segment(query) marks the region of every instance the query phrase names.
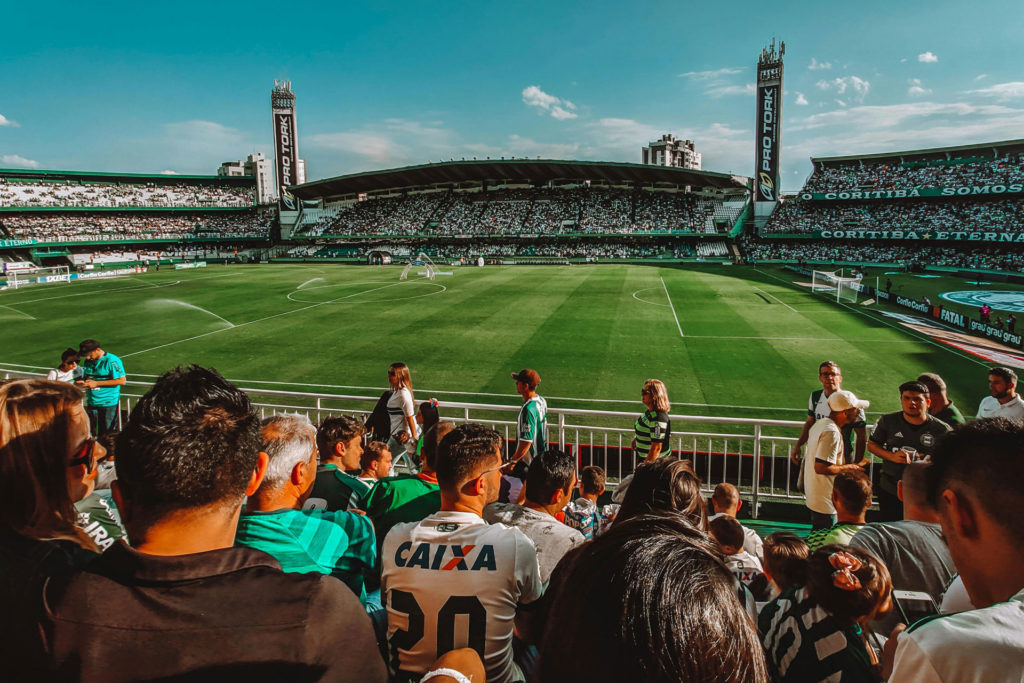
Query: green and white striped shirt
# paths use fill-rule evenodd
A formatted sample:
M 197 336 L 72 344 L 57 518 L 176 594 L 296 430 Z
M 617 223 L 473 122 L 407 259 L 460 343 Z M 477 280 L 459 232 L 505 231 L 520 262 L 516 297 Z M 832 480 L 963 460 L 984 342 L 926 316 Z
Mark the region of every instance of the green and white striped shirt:
M 667 455 L 670 448 L 669 444 L 670 432 L 670 421 L 667 413 L 663 411 L 647 410 L 637 419 L 634 425 L 636 442 L 635 449 L 637 456 L 646 458 L 653 443 L 658 442 L 662 443 L 662 455 Z

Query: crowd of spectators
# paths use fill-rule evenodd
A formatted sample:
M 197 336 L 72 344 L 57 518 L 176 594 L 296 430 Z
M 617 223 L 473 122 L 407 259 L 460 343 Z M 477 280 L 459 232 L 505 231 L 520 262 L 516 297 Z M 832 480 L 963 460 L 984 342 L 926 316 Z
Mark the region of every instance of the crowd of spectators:
M 310 236 L 325 234 L 356 235 L 406 235 L 425 234 L 441 236 L 466 235 L 492 236 L 524 234 L 595 233 L 626 234 L 660 232 L 699 232 L 714 231 L 715 208 L 721 203 L 689 194 L 607 188 L 533 189 L 516 188 L 476 193 L 443 192 L 395 197 L 372 198 L 348 206 L 303 229 Z
M 790 233 L 805 233 L 825 230 L 920 231 L 1020 231 L 1024 226 L 1024 199 L 1001 199 L 989 201 L 933 201 L 925 200 L 893 201 L 875 200 L 854 204 L 840 204 L 817 201 L 789 201 L 778 207 L 765 226 L 765 232 Z
M 255 187 L 204 183 L 136 183 L 76 181 L 48 182 L 33 180 L 18 180 L 0 179 L 0 207 L 238 207 L 247 207 L 255 205 Z
M 176 240 L 192 237 L 269 237 L 274 218 L 273 210 L 251 210 L 211 214 L 163 214 L 127 212 L 121 213 L 84 213 L 66 214 L 44 213 L 0 214 L 0 224 L 8 237 L 16 239 L 33 239 L 42 242 L 100 241 L 162 239 Z
M 1013 512 L 1024 506 L 1021 419 L 980 418 L 929 441 L 928 459 L 905 461 L 897 490 L 903 518 L 867 522 L 873 484 L 855 463 L 841 467 L 830 497 L 837 511 L 831 527 L 804 537 L 778 530 L 763 539 L 735 518 L 743 504 L 735 485 L 719 484 L 709 504 L 694 466 L 667 450 L 640 464 L 602 510 L 606 473 L 591 465 L 577 475 L 578 459 L 520 425 L 515 455 L 505 437 L 484 424 L 447 422 L 433 400 L 420 405 L 417 421 L 425 427 L 411 472 L 393 475 L 388 450 L 390 399 L 379 432 L 375 417 L 329 416 L 316 426 L 303 414 L 277 414 L 262 419 L 248 396 L 214 371 L 191 365 L 167 371 L 133 407 L 121 430 L 92 438 L 79 381 L 7 380 L 0 382 L 0 649 L 7 680 L 121 681 L 226 679 L 451 683 L 671 682 L 792 683 L 821 680 L 908 683 L 1018 681 L 1024 668 L 1024 530 Z M 831 411 L 821 424 L 858 411 L 856 396 L 838 389 L 826 399 Z M 513 375 L 526 412 L 537 400 L 539 374 L 526 369 Z M 941 619 L 919 618 L 921 602 L 945 613 Z M 645 416 L 663 410 L 645 388 Z M 928 393 L 914 381 L 900 392 Z
M 831 240 L 822 242 L 802 240 L 761 240 L 745 237 L 740 240 L 741 248 L 747 261 L 783 260 L 801 262 L 846 262 L 895 264 L 908 269 L 917 264 L 951 267 L 1016 272 L 1024 272 L 1024 252 L 1006 247 L 992 246 L 944 246 L 938 243 L 932 244 L 889 242 L 879 244 L 864 240 Z
M 803 192 L 820 193 L 844 190 L 887 190 L 978 186 L 998 184 L 1024 183 L 1024 153 L 1010 153 L 995 159 L 970 158 L 924 162 L 901 162 L 896 159 L 877 161 L 853 161 L 843 164 L 818 165 L 805 184 Z

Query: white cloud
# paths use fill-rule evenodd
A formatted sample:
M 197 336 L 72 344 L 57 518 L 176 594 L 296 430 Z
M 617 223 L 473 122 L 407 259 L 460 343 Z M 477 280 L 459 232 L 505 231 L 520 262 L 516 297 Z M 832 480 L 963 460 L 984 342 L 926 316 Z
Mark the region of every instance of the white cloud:
M 8 119 L 0 113 L 0 127 L 20 127 L 20 124 L 12 120 Z
M 800 92 L 797 92 L 795 102 L 796 105 L 805 106 L 809 104 L 809 103 L 804 94 Z
M 545 92 L 538 86 L 532 85 L 522 90 L 522 101 L 529 106 L 537 107 L 539 111 L 548 113 L 554 118 L 558 120 L 574 119 L 579 116 L 571 110 L 577 109 L 573 103 Z
M 178 175 L 178 172 L 174 170 L 170 169 L 165 169 L 160 172 L 160 174 L 165 175 Z
M 809 70 L 827 70 L 832 68 L 831 62 L 817 62 L 816 58 L 812 57 L 811 62 L 808 67 Z
M 705 93 L 711 97 L 718 98 L 723 96 L 740 95 L 753 95 L 756 91 L 754 83 L 748 83 L 744 85 L 720 85 L 708 88 Z
M 923 87 L 921 80 L 917 78 L 907 80 L 910 85 L 908 89 L 907 94 L 911 96 L 923 96 L 931 93 L 932 91 Z
M 928 51 L 917 55 L 918 62 L 925 63 L 933 63 L 938 62 L 938 58 L 933 52 Z
M 1010 99 L 1024 97 L 1024 81 L 996 84 L 985 88 L 966 91 L 970 94 L 979 95 L 985 97 L 991 97 L 1003 101 Z
M 845 95 L 849 90 L 849 98 L 858 103 L 863 102 L 870 89 L 870 81 L 855 76 L 850 76 L 846 77 L 838 77 L 832 80 L 819 80 L 815 86 L 824 91 L 829 91 L 833 90 L 839 95 Z
M 0 155 L 0 165 L 9 168 L 16 168 L 35 169 L 40 168 L 40 163 L 34 160 L 28 159 L 15 154 L 10 154 L 8 155 Z
M 900 61 L 902 63 L 906 63 L 908 61 L 907 58 L 901 58 Z
M 687 78 L 696 81 L 716 81 L 720 80 L 725 76 L 741 73 L 744 69 L 737 67 L 728 67 L 715 70 L 699 71 L 691 71 L 680 74 L 680 77 Z
M 980 81 L 985 79 L 989 76 L 988 75 L 983 73 L 976 76 L 974 80 L 976 81 Z

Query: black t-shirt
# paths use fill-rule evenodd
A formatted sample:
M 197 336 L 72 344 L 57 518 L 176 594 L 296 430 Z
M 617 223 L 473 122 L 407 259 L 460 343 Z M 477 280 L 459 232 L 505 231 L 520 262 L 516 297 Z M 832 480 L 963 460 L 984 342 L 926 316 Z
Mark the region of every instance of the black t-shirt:
M 891 451 L 906 447 L 915 449 L 920 455 L 933 455 L 940 440 L 952 429 L 949 425 L 930 415 L 924 423 L 917 425 L 908 422 L 901 411 L 884 415 L 880 417 L 875 428 L 870 437 L 871 441 Z M 889 494 L 896 494 L 896 484 L 901 478 L 906 465 L 883 460 L 881 467 L 880 487 Z

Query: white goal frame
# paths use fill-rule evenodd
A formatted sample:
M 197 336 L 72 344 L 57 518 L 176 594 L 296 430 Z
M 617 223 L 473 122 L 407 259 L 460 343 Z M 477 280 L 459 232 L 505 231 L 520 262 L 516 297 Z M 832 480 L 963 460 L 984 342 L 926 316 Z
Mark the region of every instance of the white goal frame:
M 813 270 L 811 288 L 813 293 L 825 294 L 830 298 L 834 297 L 837 303 L 856 303 L 862 288 L 862 277 L 844 277 L 836 271 L 825 271 Z
M 34 284 L 53 284 L 58 283 L 71 284 L 70 266 L 65 266 L 42 267 L 32 271 L 12 271 L 7 274 L 8 288 L 15 289 Z

